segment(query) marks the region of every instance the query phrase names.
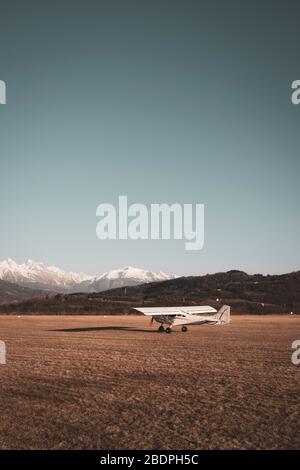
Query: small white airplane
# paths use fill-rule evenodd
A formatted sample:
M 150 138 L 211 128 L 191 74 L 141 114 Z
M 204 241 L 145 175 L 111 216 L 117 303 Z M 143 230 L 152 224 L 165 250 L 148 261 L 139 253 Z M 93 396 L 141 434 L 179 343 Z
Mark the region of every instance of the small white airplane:
M 134 309 L 144 314 L 144 315 L 152 317 L 151 324 L 154 320 L 160 324 L 158 331 L 161 332 L 165 332 L 169 334 L 173 331 L 171 327 L 181 325 L 182 332 L 187 332 L 187 324 L 212 325 L 228 324 L 230 321 L 230 306 L 224 304 L 218 311 L 214 308 L 210 306 L 192 306 L 170 307 L 136 307 Z M 165 330 L 164 324 L 168 325 Z

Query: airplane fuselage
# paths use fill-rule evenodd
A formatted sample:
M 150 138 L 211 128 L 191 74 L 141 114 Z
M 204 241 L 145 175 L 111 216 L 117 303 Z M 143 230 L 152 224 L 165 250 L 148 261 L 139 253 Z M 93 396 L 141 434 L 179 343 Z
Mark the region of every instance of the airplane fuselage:
M 215 324 L 219 322 L 212 316 L 206 316 L 206 317 L 198 315 L 192 314 L 181 313 L 174 315 L 157 315 L 154 317 L 155 321 L 163 325 L 163 324 L 175 326 L 178 325 L 185 325 L 193 323 L 194 324 Z

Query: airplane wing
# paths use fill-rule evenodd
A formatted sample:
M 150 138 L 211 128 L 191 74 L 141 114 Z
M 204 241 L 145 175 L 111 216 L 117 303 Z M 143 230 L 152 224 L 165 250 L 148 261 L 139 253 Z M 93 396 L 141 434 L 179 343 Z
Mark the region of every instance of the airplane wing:
M 217 310 L 210 306 L 183 306 L 179 307 L 135 307 L 134 309 L 146 315 L 152 316 L 159 315 L 176 315 L 181 313 L 185 313 L 195 315 L 207 313 L 216 313 Z

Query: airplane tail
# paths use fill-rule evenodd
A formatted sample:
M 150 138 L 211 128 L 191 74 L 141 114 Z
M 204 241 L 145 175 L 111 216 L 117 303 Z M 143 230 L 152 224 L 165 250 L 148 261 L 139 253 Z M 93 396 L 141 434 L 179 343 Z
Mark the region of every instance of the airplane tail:
M 226 305 L 223 305 L 219 310 L 215 316 L 217 320 L 221 323 L 227 324 L 230 323 L 230 306 Z

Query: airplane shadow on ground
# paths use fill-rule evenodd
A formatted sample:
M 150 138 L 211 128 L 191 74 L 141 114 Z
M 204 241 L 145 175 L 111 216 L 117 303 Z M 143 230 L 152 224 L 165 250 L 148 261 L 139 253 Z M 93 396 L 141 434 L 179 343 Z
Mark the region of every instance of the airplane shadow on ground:
M 119 326 L 106 326 L 104 327 L 98 327 L 74 328 L 52 329 L 47 331 L 58 332 L 70 332 L 68 333 L 77 332 L 83 332 L 102 331 L 122 331 L 122 330 L 130 332 L 137 332 L 154 333 L 158 333 L 158 330 L 142 329 L 133 327 Z

